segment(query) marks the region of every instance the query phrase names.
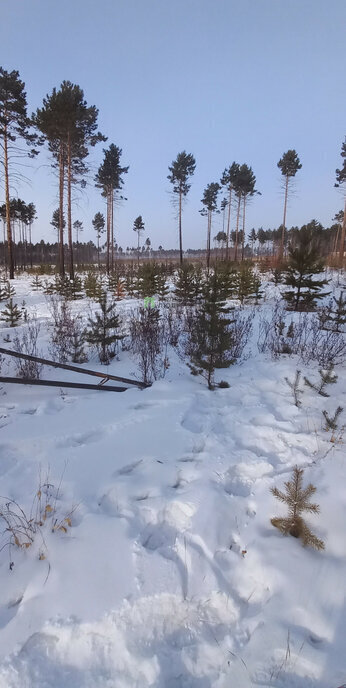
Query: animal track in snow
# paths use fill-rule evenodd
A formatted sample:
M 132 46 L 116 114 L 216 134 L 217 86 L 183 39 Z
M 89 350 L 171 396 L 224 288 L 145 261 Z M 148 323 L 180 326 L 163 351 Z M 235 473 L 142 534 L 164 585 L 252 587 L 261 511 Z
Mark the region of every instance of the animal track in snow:
M 121 475 L 130 475 L 138 466 L 142 464 L 143 460 L 144 459 L 140 459 L 136 461 L 123 467 L 116 471 L 116 474 Z
M 76 433 L 72 435 L 61 438 L 56 443 L 56 448 L 66 448 L 82 446 L 92 443 L 97 442 L 103 437 L 103 431 L 99 430 L 92 430 L 88 432 L 84 433 Z
M 10 445 L 0 445 L 0 476 L 5 475 L 9 471 L 16 465 L 18 460 L 15 452 Z

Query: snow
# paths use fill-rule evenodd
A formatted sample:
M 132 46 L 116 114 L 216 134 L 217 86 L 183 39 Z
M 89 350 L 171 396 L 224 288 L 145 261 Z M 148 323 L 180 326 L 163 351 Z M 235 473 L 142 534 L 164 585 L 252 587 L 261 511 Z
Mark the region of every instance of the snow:
M 331 434 L 323 430 L 323 408 L 332 413 L 338 405 L 345 407 L 345 367 L 337 366 L 338 382 L 328 388 L 331 396 L 325 399 L 303 384 L 302 407 L 297 409 L 285 377 L 293 380 L 298 363 L 296 356 L 273 359 L 256 351 L 258 312 L 271 306 L 281 288 L 268 284 L 265 304 L 257 307 L 249 356 L 241 363 L 219 373 L 231 386 L 210 393 L 201 379 L 192 377 L 183 362 L 172 353 L 166 377 L 145 390 L 129 389 L 123 394 L 105 394 L 94 391 L 3 385 L 0 391 L 0 493 L 29 512 L 39 485 L 49 476 L 48 500 L 52 501 L 60 520 L 71 514 L 71 528 L 52 531 L 49 517 L 29 549 L 5 548 L 0 552 L 0 688 L 250 688 L 336 688 L 346 680 L 346 652 L 346 465 L 343 441 L 331 442 Z M 303 548 L 298 540 L 284 537 L 270 524 L 270 518 L 285 512 L 269 490 L 274 485 L 282 489 L 296 464 L 305 468 L 304 483 L 313 482 L 321 515 L 307 515 L 307 521 L 327 546 L 323 553 Z M 43 292 L 30 292 L 30 279 L 22 275 L 14 281 L 17 303 L 25 299 L 30 315 L 35 311 L 42 325 L 40 348 L 47 357 L 49 312 Z M 137 367 L 126 351 L 108 367 L 113 374 L 134 377 Z M 41 377 L 87 382 L 86 376 L 45 368 Z M 319 366 L 298 364 L 303 374 L 316 380 Z M 73 312 L 87 312 L 88 300 L 73 302 Z M 9 359 L 1 367 L 3 376 L 13 373 L 13 361 Z M 102 370 L 94 354 L 85 367 Z M 136 303 L 126 299 L 118 308 L 128 310 Z M 0 330 L 1 347 L 3 336 L 14 331 L 4 327 Z

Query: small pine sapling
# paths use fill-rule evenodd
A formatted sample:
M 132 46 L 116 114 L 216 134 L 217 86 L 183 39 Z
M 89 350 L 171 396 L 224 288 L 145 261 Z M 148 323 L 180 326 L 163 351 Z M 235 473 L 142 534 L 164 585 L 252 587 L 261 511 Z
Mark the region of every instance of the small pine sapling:
M 305 384 L 316 391 L 320 396 L 327 397 L 331 396 L 325 391 L 326 384 L 332 384 L 336 383 L 338 377 L 333 371 L 333 366 L 331 363 L 325 370 L 319 369 L 320 378 L 319 382 L 315 384 L 311 382 L 307 377 L 304 377 Z
M 9 281 L 6 281 L 5 284 L 4 289 L 5 299 L 11 299 L 15 294 L 15 290 L 14 288 Z
M 83 325 L 81 316 L 77 316 L 73 321 L 73 326 L 70 333 L 71 339 L 70 345 L 71 359 L 73 363 L 85 363 L 88 359 L 87 355 L 84 348 L 85 342 L 85 338 Z
M 136 276 L 134 272 L 133 271 L 129 271 L 126 275 L 126 280 L 125 280 L 127 295 L 132 298 L 136 295 L 137 288 L 136 287 Z
M 44 294 L 50 296 L 56 293 L 55 284 L 55 283 L 56 282 L 45 279 L 44 282 L 43 286 L 43 290 Z
M 237 296 L 242 304 L 247 300 L 256 296 L 256 300 L 261 297 L 260 288 L 260 281 L 258 285 L 258 279 L 255 275 L 252 265 L 245 263 L 240 267 L 237 277 Z M 258 294 L 258 298 L 256 295 L 256 290 Z
M 121 326 L 120 317 L 115 313 L 115 302 L 108 302 L 106 293 L 99 303 L 100 311 L 95 313 L 94 319 L 89 318 L 88 323 L 90 328 L 85 333 L 85 340 L 90 344 L 95 346 L 98 350 L 100 362 L 104 364 L 108 365 L 111 359 L 115 357 L 117 344 L 124 336 L 120 331 Z
M 294 381 L 292 382 L 286 377 L 285 376 L 285 380 L 289 387 L 291 388 L 294 399 L 294 403 L 298 408 L 302 406 L 299 396 L 302 394 L 303 390 L 299 388 L 299 386 L 301 375 L 301 371 L 297 369 Z
M 23 300 L 21 306 L 22 316 L 23 318 L 25 323 L 27 323 L 29 319 L 29 316 L 28 311 L 26 307 L 26 303 L 25 300 Z
M 339 333 L 344 331 L 346 323 L 346 298 L 343 291 L 341 291 L 339 298 L 333 297 L 328 306 L 324 309 L 323 309 L 320 317 L 322 329 L 323 329 Z
M 282 268 L 277 266 L 274 270 L 272 280 L 271 280 L 274 284 L 276 286 L 281 283 L 282 283 L 283 275 L 283 273 Z
M 253 279 L 253 293 L 255 298 L 255 302 L 256 306 L 259 302 L 259 301 L 263 296 L 263 291 L 261 291 L 261 288 L 262 284 L 261 279 L 257 276 L 255 275 Z
M 144 264 L 139 267 L 138 274 L 138 291 L 140 296 L 144 297 L 149 296 L 151 297 L 157 293 L 157 279 L 158 269 L 155 264 Z
M 286 336 L 287 337 L 293 339 L 294 337 L 294 324 L 292 320 L 287 329 Z
M 167 297 L 169 293 L 169 288 L 166 282 L 166 275 L 165 271 L 161 268 L 160 268 L 157 274 L 156 279 L 156 291 L 159 297 L 160 301 L 164 301 Z
M 69 293 L 65 296 L 70 299 L 73 300 L 83 299 L 83 294 L 82 281 L 80 277 L 76 275 L 75 274 L 74 278 L 69 280 Z
M 338 406 L 333 416 L 329 416 L 328 412 L 325 410 L 321 411 L 326 421 L 324 429 L 327 431 L 331 430 L 334 432 L 338 427 L 338 422 L 337 422 L 340 415 L 343 411 L 343 407 L 339 406 Z
M 21 309 L 19 309 L 18 305 L 13 302 L 12 298 L 10 298 L 6 306 L 1 313 L 0 319 L 6 323 L 11 327 L 16 327 L 22 317 L 22 313 Z
M 85 294 L 88 298 L 98 301 L 102 298 L 103 287 L 101 279 L 95 274 L 93 272 L 89 272 L 86 276 L 84 280 L 83 286 Z
M 107 276 L 108 288 L 111 293 L 114 294 L 116 290 L 119 279 L 119 273 L 116 271 L 114 271 Z
M 216 271 L 210 278 L 207 284 L 203 287 L 201 304 L 193 319 L 193 325 L 187 337 L 185 352 L 190 360 L 189 367 L 193 375 L 201 375 L 206 378 L 209 390 L 215 389 L 214 378 L 215 369 L 227 368 L 236 361 L 231 352 L 233 345 L 234 334 L 229 326 L 235 321 L 228 317 L 232 309 L 226 306 L 224 295 L 224 282 Z
M 183 306 L 192 306 L 196 304 L 200 295 L 200 279 L 198 279 L 198 274 L 193 265 L 184 262 L 179 268 L 178 272 L 175 279 L 175 287 L 174 296 Z
M 315 276 L 323 271 L 323 263 L 320 256 L 320 250 L 313 238 L 313 233 L 307 228 L 300 230 L 295 247 L 289 245 L 289 260 L 286 272 L 285 284 L 290 288 L 283 295 L 287 303 L 287 308 L 291 310 L 300 311 L 310 311 L 315 309 L 316 305 L 316 301 L 328 295 L 327 293 L 322 293 L 322 288 L 328 284 L 328 280 L 317 280 Z
M 35 291 L 39 291 L 42 287 L 42 281 L 40 280 L 38 275 L 35 275 L 30 285 L 34 292 Z
M 288 509 L 288 516 L 284 517 L 275 517 L 271 519 L 272 525 L 280 530 L 285 536 L 289 535 L 302 540 L 303 546 L 310 546 L 318 550 L 323 550 L 325 547 L 324 542 L 314 535 L 301 515 L 305 511 L 316 514 L 319 514 L 319 505 L 310 502 L 311 496 L 316 492 L 316 488 L 311 483 L 305 488 L 303 488 L 303 478 L 304 470 L 296 466 L 293 470 L 292 481 L 285 482 L 285 492 L 280 491 L 276 486 L 271 489 L 272 494 L 281 502 L 287 505 Z

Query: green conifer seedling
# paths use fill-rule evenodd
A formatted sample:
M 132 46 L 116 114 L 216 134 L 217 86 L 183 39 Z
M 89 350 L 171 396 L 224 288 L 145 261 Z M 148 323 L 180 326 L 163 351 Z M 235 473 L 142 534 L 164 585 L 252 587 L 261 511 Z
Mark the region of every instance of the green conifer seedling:
M 301 539 L 304 546 L 310 546 L 318 550 L 323 550 L 325 547 L 324 542 L 315 536 L 310 529 L 301 515 L 304 511 L 315 514 L 319 514 L 319 505 L 310 502 L 311 496 L 316 492 L 316 488 L 311 483 L 305 488 L 303 488 L 303 478 L 304 470 L 296 466 L 293 471 L 292 480 L 285 482 L 285 492 L 280 491 L 276 486 L 271 489 L 272 494 L 281 502 L 287 505 L 289 514 L 285 517 L 275 517 L 271 519 L 272 525 L 280 530 L 285 536 L 289 535 Z
M 97 347 L 99 354 L 100 362 L 107 365 L 115 355 L 117 343 L 125 336 L 120 331 L 120 317 L 115 313 L 115 302 L 109 302 L 105 293 L 99 303 L 100 310 L 94 314 L 94 318 L 89 318 L 89 328 L 85 333 L 85 339 L 88 343 Z
M 6 306 L 2 312 L 1 311 L 0 319 L 6 323 L 11 327 L 15 327 L 18 324 L 22 317 L 22 313 L 21 309 L 19 309 L 18 305 L 13 302 L 12 298 L 10 298 Z

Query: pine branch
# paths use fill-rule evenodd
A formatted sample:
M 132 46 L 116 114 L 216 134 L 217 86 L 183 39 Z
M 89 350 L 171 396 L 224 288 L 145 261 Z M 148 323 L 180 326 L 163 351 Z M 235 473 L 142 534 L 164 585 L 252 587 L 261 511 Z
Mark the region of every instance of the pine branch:
M 299 408 L 302 405 L 298 395 L 302 394 L 302 390 L 299 387 L 301 372 L 302 371 L 298 370 L 297 369 L 294 381 L 292 382 L 286 377 L 285 376 L 285 380 L 288 385 L 292 390 L 295 405 Z
M 326 370 L 319 369 L 320 379 L 319 383 L 314 384 L 309 381 L 308 378 L 304 377 L 305 384 L 316 391 L 320 395 L 324 397 L 328 397 L 330 396 L 324 389 L 327 384 L 331 384 L 336 383 L 337 379 L 337 375 L 333 371 L 333 366 L 331 363 Z
M 326 410 L 323 410 L 322 413 L 326 421 L 325 428 L 324 428 L 326 431 L 331 430 L 336 430 L 338 426 L 337 421 L 339 416 L 342 412 L 344 407 L 338 406 L 334 414 L 335 415 L 331 417 Z

